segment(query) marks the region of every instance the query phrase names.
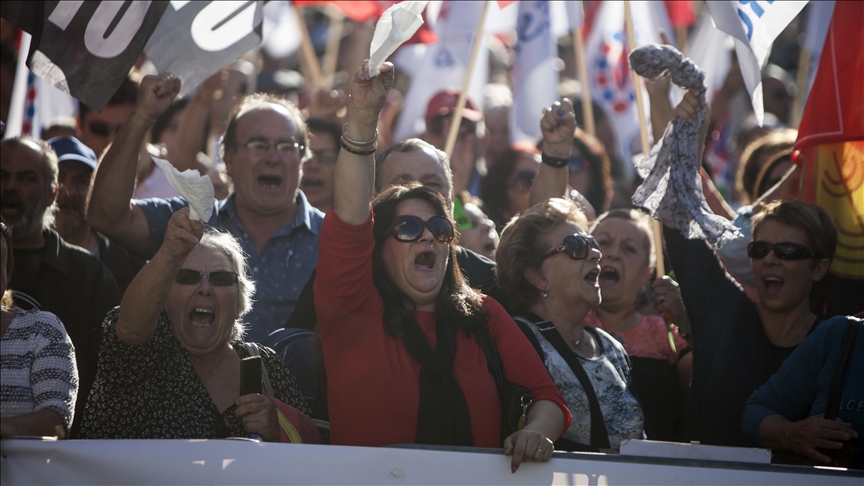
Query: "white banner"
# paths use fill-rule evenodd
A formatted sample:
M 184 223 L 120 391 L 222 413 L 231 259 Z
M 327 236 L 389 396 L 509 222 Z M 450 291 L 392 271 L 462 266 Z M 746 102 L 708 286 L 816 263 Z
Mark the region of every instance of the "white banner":
M 769 54 L 774 40 L 779 35 L 807 4 L 807 0 L 801 1 L 754 1 L 726 0 L 706 2 L 710 12 L 718 29 L 729 34 L 735 39 L 736 51 L 744 81 L 751 98 L 753 109 L 759 124 L 763 123 L 764 113 L 761 74 L 761 69 Z

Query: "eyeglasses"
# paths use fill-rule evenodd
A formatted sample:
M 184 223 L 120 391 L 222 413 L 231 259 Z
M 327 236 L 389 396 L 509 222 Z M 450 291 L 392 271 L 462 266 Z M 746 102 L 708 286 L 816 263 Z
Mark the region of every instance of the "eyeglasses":
M 796 260 L 817 259 L 823 258 L 822 254 L 814 251 L 800 244 L 790 242 L 772 243 L 764 241 L 752 241 L 747 248 L 749 257 L 755 259 L 764 259 L 772 249 L 775 255 L 778 259 L 790 261 Z
M 8 226 L 4 223 L 0 222 L 0 232 L 2 232 L 2 237 L 6 240 L 10 240 L 12 236 L 12 228 Z
M 106 122 L 102 121 L 90 121 L 88 125 L 89 130 L 94 134 L 100 137 L 107 137 L 112 135 L 116 136 L 119 131 L 122 127 L 122 123 L 120 124 L 110 124 Z
M 200 281 L 203 275 L 206 275 L 211 285 L 221 287 L 231 286 L 238 281 L 238 276 L 236 272 L 224 271 L 202 272 L 190 269 L 180 269 L 175 278 L 176 283 L 184 285 L 195 285 Z
M 300 152 L 305 151 L 305 146 L 295 141 L 283 141 L 275 143 L 275 147 L 277 152 L 282 159 L 290 156 L 295 156 Z M 269 153 L 271 148 L 271 143 L 263 140 L 253 140 L 240 145 L 248 150 L 251 155 L 255 157 L 262 157 Z
M 532 171 L 521 171 L 516 174 L 514 182 L 509 186 L 514 189 L 520 193 L 525 193 L 530 191 L 537 173 L 538 172 Z
M 600 247 L 596 239 L 592 236 L 586 236 L 578 234 L 573 234 L 565 237 L 562 244 L 545 255 L 544 259 L 555 255 L 559 253 L 564 252 L 574 260 L 579 260 L 587 258 L 592 248 L 600 251 Z
M 392 234 L 395 239 L 402 242 L 411 242 L 419 240 L 424 232 L 424 228 L 428 228 L 434 239 L 444 244 L 448 244 L 454 239 L 454 230 L 450 221 L 442 217 L 434 216 L 425 222 L 417 216 L 409 215 L 405 215 L 395 218 L 387 234 Z
M 338 151 L 330 150 L 321 150 L 317 151 L 313 151 L 313 154 L 319 163 L 328 164 L 333 164 L 336 162 L 338 155 Z

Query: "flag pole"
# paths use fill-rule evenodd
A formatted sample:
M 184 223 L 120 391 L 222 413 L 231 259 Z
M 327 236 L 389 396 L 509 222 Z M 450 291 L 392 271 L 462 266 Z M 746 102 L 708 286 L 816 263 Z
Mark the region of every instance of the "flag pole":
M 593 136 L 596 135 L 596 131 L 592 100 L 590 92 L 586 60 L 583 39 L 583 30 L 581 26 L 573 30 L 575 57 L 578 75 L 581 86 L 582 109 L 585 131 Z
M 329 19 L 328 39 L 325 54 L 323 58 L 322 65 L 323 72 L 322 74 L 324 82 L 328 88 L 333 85 L 333 77 L 336 71 L 339 51 L 343 30 L 344 16 L 338 8 L 331 7 L 327 9 Z
M 463 85 L 451 123 L 445 145 L 445 152 L 449 158 L 452 154 L 455 143 L 461 122 L 462 114 L 467 98 L 467 93 L 470 86 L 471 79 L 480 45 L 483 33 L 483 29 L 488 6 L 490 0 L 485 0 L 476 31 L 474 36 L 472 49 L 469 60 Z
M 311 80 L 313 88 L 317 88 L 322 86 L 322 77 L 320 68 L 302 12 L 296 3 L 292 3 L 300 29 L 301 37 L 302 61 Z

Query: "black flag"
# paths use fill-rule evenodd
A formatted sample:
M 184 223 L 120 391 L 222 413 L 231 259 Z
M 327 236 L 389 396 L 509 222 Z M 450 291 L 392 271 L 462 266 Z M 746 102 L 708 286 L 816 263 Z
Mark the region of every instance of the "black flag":
M 0 3 L 0 16 L 32 35 L 32 39 L 27 64 L 31 71 L 58 88 L 70 94 L 97 111 L 101 111 L 133 66 L 160 20 L 169 1 L 128 1 L 7 1 Z

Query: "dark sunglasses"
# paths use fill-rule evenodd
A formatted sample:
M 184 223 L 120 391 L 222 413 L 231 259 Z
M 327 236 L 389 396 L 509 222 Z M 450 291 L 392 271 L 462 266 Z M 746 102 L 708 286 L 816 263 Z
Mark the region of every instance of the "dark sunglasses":
M 454 230 L 450 221 L 442 217 L 434 216 L 425 222 L 417 216 L 409 215 L 404 215 L 396 218 L 393 222 L 387 234 L 392 234 L 395 239 L 402 242 L 411 242 L 416 241 L 421 238 L 425 228 L 428 228 L 434 239 L 442 243 L 448 244 L 454 239 Z
M 596 239 L 592 236 L 586 236 L 578 234 L 573 234 L 565 237 L 562 244 L 545 255 L 544 259 L 555 255 L 559 253 L 564 252 L 574 260 L 579 260 L 587 258 L 592 248 L 600 251 L 600 246 Z
M 107 137 L 112 134 L 116 136 L 116 135 L 122 127 L 122 124 L 118 124 L 114 125 L 101 121 L 92 121 L 88 123 L 89 130 L 94 134 L 101 137 Z
M 211 285 L 221 287 L 230 286 L 237 282 L 238 278 L 237 273 L 226 271 L 200 272 L 191 269 L 180 269 L 175 278 L 175 282 L 184 285 L 195 285 L 200 281 L 203 275 L 206 275 Z
M 530 191 L 537 174 L 537 172 L 531 171 L 521 171 L 516 174 L 513 184 L 510 186 L 518 192 L 523 193 Z
M 772 249 L 775 255 L 778 259 L 790 261 L 792 260 L 819 259 L 824 258 L 821 254 L 810 249 L 802 245 L 790 242 L 772 243 L 764 241 L 752 241 L 747 248 L 749 257 L 755 259 L 764 259 Z

